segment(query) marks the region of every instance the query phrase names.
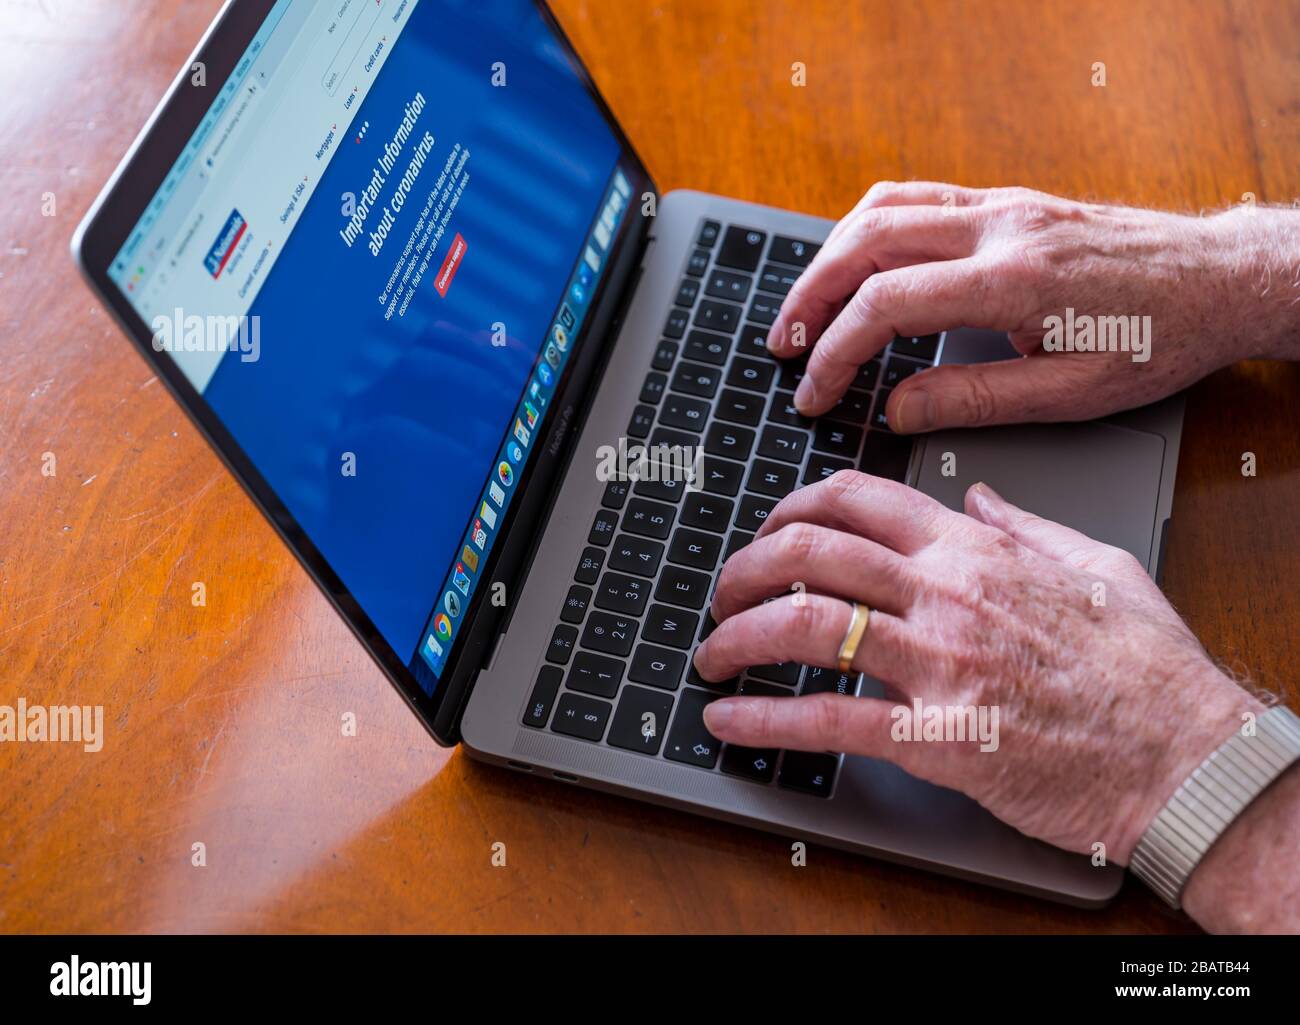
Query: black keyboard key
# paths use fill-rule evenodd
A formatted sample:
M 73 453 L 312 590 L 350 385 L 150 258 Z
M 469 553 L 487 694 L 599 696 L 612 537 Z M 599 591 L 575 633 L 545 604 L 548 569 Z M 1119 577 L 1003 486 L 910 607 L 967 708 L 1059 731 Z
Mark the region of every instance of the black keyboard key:
M 811 666 L 806 668 L 801 694 L 832 693 L 850 696 L 855 696 L 861 677 L 858 673 L 842 673 L 835 669 Z
M 688 262 L 686 273 L 694 277 L 702 277 L 708 268 L 709 262 L 709 253 L 703 249 L 696 249 L 692 254 Z
M 722 542 L 719 536 L 679 527 L 675 533 L 668 550 L 668 561 L 697 569 L 711 571 L 716 565 Z
M 913 440 L 908 437 L 872 430 L 867 435 L 859 467 L 865 473 L 904 483 L 913 448 Z
M 871 397 L 869 393 L 854 390 L 850 389 L 824 416 L 828 419 L 859 425 L 866 424 L 871 405 Z
M 882 387 L 892 389 L 912 375 L 928 367 L 928 363 L 899 356 L 893 356 L 886 362 L 882 382 Z
M 770 389 L 777 367 L 775 361 L 759 361 L 745 357 L 737 356 L 733 361 L 725 383 L 730 387 L 740 388 L 765 393 Z
M 859 367 L 858 372 L 850 387 L 866 391 L 873 391 L 877 383 L 881 366 L 879 358 L 877 357 Z
M 812 426 L 813 421 L 799 413 L 795 406 L 793 392 L 777 391 L 773 397 L 767 417 L 769 421 L 789 426 L 807 428 Z
M 781 297 L 771 296 L 761 293 L 757 293 L 750 305 L 747 316 L 749 320 L 765 325 L 772 325 L 780 311 L 782 301 Z
M 685 688 L 678 699 L 678 705 L 664 750 L 665 757 L 671 760 L 704 768 L 712 769 L 716 763 L 721 743 L 708 732 L 703 722 L 703 710 L 715 697 L 701 690 Z
M 764 401 L 759 395 L 724 388 L 715 405 L 715 411 L 717 418 L 725 421 L 753 426 L 759 423 L 762 416 Z
M 839 457 L 852 459 L 856 455 L 863 436 L 863 430 L 859 427 L 826 421 L 817 423 L 812 446 L 815 450 Z
M 700 432 L 708 419 L 709 403 L 705 400 L 669 393 L 665 399 L 660 417 L 661 422 L 671 427 L 681 428 Z
M 742 328 L 738 345 L 738 353 L 752 358 L 767 359 L 774 359 L 766 347 L 768 330 L 766 326 L 749 323 L 745 323 Z
M 676 690 L 681 680 L 686 664 L 686 654 L 682 651 L 676 651 L 644 643 L 638 645 L 628 670 L 628 676 L 630 680 L 668 690 Z
M 610 509 L 617 510 L 622 508 L 627 498 L 632 483 L 627 480 L 611 480 L 606 486 L 601 503 L 603 507 Z
M 628 436 L 637 439 L 645 439 L 649 434 L 654 421 L 654 410 L 651 406 L 643 405 L 637 405 L 634 409 L 627 431 Z
M 760 290 L 783 296 L 789 292 L 798 276 L 798 272 L 787 267 L 783 267 L 770 263 L 763 266 L 758 281 L 758 286 Z
M 874 407 L 871 414 L 870 427 L 880 431 L 891 431 L 887 418 L 886 411 L 888 400 L 892 392 L 887 389 L 882 389 L 877 393 Z
M 682 280 L 674 300 L 675 304 L 682 307 L 692 307 L 699 294 L 700 282 L 694 278 L 688 277 Z
M 735 496 L 740 489 L 745 469 L 744 465 L 709 456 L 702 460 L 702 478 L 698 483 L 705 491 L 730 497 Z
M 809 460 L 802 479 L 804 485 L 812 484 L 828 478 L 838 471 L 853 468 L 853 463 L 849 460 L 814 453 Z
M 891 351 L 896 354 L 902 355 L 917 359 L 929 364 L 933 362 L 937 354 L 940 334 L 932 334 L 925 336 L 910 338 L 896 338 L 892 344 Z
M 666 337 L 673 339 L 680 339 L 685 332 L 689 322 L 689 312 L 680 308 L 674 308 L 669 314 L 662 333 Z
M 698 614 L 662 605 L 652 605 L 648 611 L 643 624 L 642 635 L 643 640 L 657 644 L 675 647 L 685 650 L 691 648 L 699 620 Z
M 715 422 L 709 429 L 705 437 L 704 449 L 708 453 L 742 461 L 747 460 L 752 450 L 755 437 L 753 430 L 725 423 Z
M 798 684 L 802 667 L 800 663 L 791 661 L 782 663 L 761 665 L 750 667 L 747 671 L 748 675 L 786 686 L 793 687 Z
M 566 681 L 566 688 L 603 697 L 613 697 L 617 692 L 625 667 L 622 661 L 585 651 L 579 651 L 575 656 Z
M 698 246 L 711 249 L 716 243 L 721 232 L 721 227 L 720 223 L 714 220 L 706 220 L 702 226 L 697 241 Z
M 721 375 L 720 368 L 690 362 L 681 362 L 673 375 L 672 386 L 674 391 L 710 398 L 716 393 Z
M 551 728 L 555 732 L 586 740 L 599 742 L 603 735 L 612 707 L 608 702 L 566 691 L 560 698 Z
M 780 464 L 761 459 L 756 459 L 750 469 L 749 476 L 745 486 L 748 490 L 780 499 L 794 490 L 797 485 L 798 473 L 797 467 L 785 464 Z
M 668 379 L 665 374 L 651 371 L 646 377 L 640 395 L 640 402 L 651 405 L 657 405 L 661 398 L 667 386 Z
M 706 295 L 739 303 L 743 303 L 749 295 L 753 279 L 748 275 L 715 268 L 709 277 L 705 289 Z
M 584 618 L 592 597 L 592 592 L 590 588 L 577 584 L 570 586 L 561 614 L 561 618 L 564 622 L 573 624 L 580 623 Z
M 756 270 L 760 262 L 767 237 L 766 233 L 741 226 L 732 226 L 727 229 L 717 256 L 717 263 L 723 266 L 751 272 Z
M 717 626 L 716 622 L 712 616 L 711 612 L 706 610 L 704 614 L 699 636 L 699 641 L 702 642 L 710 635 Z
M 635 494 L 656 500 L 674 502 L 679 500 L 685 488 L 684 480 L 672 478 L 666 471 L 657 479 L 647 478 L 638 481 L 634 487 Z
M 807 359 L 803 357 L 778 361 L 779 372 L 778 385 L 781 389 L 794 392 L 805 375 L 807 363 Z
M 737 530 L 732 532 L 728 539 L 727 545 L 723 555 L 723 561 L 724 563 L 737 551 L 746 546 L 753 541 L 754 537 L 753 533 Z
M 624 617 L 593 610 L 583 631 L 581 642 L 582 646 L 592 650 L 625 657 L 630 652 L 635 639 L 637 625 L 635 621 Z
M 678 343 L 670 340 L 661 340 L 656 349 L 655 354 L 652 360 L 652 366 L 654 370 L 667 371 L 671 369 L 677 357 L 680 348 Z
M 561 670 L 554 666 L 543 666 L 539 673 L 524 713 L 523 724 L 537 728 L 544 728 L 549 718 L 563 674 Z
M 805 432 L 770 424 L 763 429 L 757 451 L 761 456 L 798 464 L 802 462 L 808 443 L 808 436 Z
M 722 757 L 721 768 L 722 772 L 764 783 L 770 783 L 775 773 L 778 752 L 773 749 L 756 749 L 727 744 Z
M 739 512 L 736 519 L 735 526 L 742 530 L 755 532 L 761 527 L 776 504 L 774 500 L 763 498 L 756 495 L 746 494 L 741 501 Z
M 698 327 L 729 334 L 733 333 L 740 319 L 741 308 L 728 303 L 712 300 L 703 300 L 696 312 L 693 322 Z
M 687 606 L 697 610 L 703 607 L 708 596 L 710 579 L 708 575 L 671 565 L 666 565 L 661 572 L 655 592 L 655 600 Z
M 670 719 L 673 700 L 670 696 L 630 685 L 620 695 L 607 740 L 611 745 L 653 756 L 658 754 Z
M 583 551 L 578 568 L 575 573 L 575 578 L 579 583 L 588 584 L 594 584 L 598 576 L 604 561 L 604 553 L 600 548 L 588 547 Z
M 640 498 L 633 497 L 629 502 L 622 521 L 623 529 L 632 533 L 661 540 L 667 538 L 672 525 L 674 511 L 672 507 Z
M 806 267 L 821 248 L 820 244 L 812 242 L 790 238 L 778 235 L 774 237 L 769 255 L 771 260 L 799 267 Z
M 762 681 L 747 678 L 742 681 L 739 693 L 743 696 L 782 697 L 788 697 L 793 696 L 793 692 L 788 688 Z
M 626 534 L 619 534 L 610 549 L 609 564 L 610 569 L 626 573 L 633 573 L 652 578 L 657 571 L 664 551 L 664 545 L 659 542 Z
M 682 524 L 700 528 L 721 534 L 726 530 L 734 509 L 734 502 L 725 497 L 703 492 L 692 492 L 685 496 L 679 519 Z
M 588 543 L 594 545 L 607 546 L 611 541 L 618 522 L 618 518 L 615 512 L 603 509 L 597 513 L 589 534 Z
M 787 751 L 783 758 L 778 782 L 781 786 L 805 792 L 820 797 L 829 797 L 839 762 L 839 755 L 804 752 Z
M 561 665 L 567 664 L 572 654 L 574 646 L 578 638 L 578 632 L 575 627 L 561 624 L 555 627 L 545 656 L 548 661 Z
M 705 331 L 693 330 L 687 337 L 685 344 L 685 357 L 702 362 L 720 366 L 725 364 L 731 345 L 731 339 L 727 336 Z
M 692 660 L 688 667 L 685 679 L 687 684 L 714 691 L 720 694 L 732 695 L 737 692 L 740 682 L 740 677 L 736 676 L 718 681 L 707 681 L 697 671 Z
M 651 584 L 649 580 L 607 570 L 596 591 L 595 604 L 597 608 L 626 615 L 639 616 L 644 610 L 649 598 Z

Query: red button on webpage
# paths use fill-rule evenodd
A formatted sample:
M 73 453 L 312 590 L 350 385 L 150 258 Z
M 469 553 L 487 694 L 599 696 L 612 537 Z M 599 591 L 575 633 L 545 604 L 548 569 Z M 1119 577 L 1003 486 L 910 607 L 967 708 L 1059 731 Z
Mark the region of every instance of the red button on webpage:
M 462 261 L 467 245 L 461 234 L 457 233 L 452 241 L 449 251 L 443 262 L 435 279 L 435 287 L 441 297 L 445 297 L 449 287 Z

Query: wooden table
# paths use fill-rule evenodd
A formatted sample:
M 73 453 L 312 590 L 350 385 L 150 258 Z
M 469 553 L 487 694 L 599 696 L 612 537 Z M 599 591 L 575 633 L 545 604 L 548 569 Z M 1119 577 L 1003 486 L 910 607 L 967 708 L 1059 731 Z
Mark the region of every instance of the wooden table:
M 97 755 L 56 744 L 0 746 L 0 929 L 8 931 L 1175 931 L 1191 928 L 1132 883 L 1108 911 L 1081 912 L 813 847 L 806 868 L 792 868 L 787 840 L 491 769 L 435 746 L 79 280 L 67 252 L 72 230 L 219 5 L 216 0 L 11 0 L 0 7 L 0 573 L 0 703 L 104 704 L 107 740 Z M 1242 200 L 1288 202 L 1300 193 L 1300 4 L 1278 0 L 1063 0 L 1056 2 L 665 0 L 562 0 L 557 13 L 663 189 L 687 186 L 830 216 L 842 214 L 875 179 L 933 178 L 979 186 L 1018 183 L 1071 195 L 1195 210 Z M 1300 367 L 1260 364 L 1223 371 L 1191 392 L 1165 587 L 1214 656 L 1295 704 L 1300 647 L 1300 434 L 1296 431 Z M 355 739 L 340 738 L 340 716 L 352 711 L 360 724 Z M 1257 453 L 1259 476 L 1242 478 L 1242 452 Z M 793 62 L 805 62 L 807 87 L 791 86 Z M 507 867 L 491 866 L 493 843 L 506 843 Z M 1107 85 L 1092 86 L 1093 62 L 1105 62 Z M 196 581 L 206 584 L 206 608 L 190 603 Z M 44 192 L 56 195 L 56 216 L 41 215 Z M 192 866 L 193 844 L 205 844 L 206 867 Z

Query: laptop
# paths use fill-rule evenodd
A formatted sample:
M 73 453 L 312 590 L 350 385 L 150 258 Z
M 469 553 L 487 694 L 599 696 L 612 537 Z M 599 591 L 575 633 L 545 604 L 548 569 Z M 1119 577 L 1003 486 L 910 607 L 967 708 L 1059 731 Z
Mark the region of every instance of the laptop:
M 962 329 L 897 340 L 863 367 L 843 401 L 816 423 L 800 417 L 791 404 L 802 364 L 772 359 L 764 340 L 787 292 L 816 255 L 832 221 L 691 190 L 661 194 L 547 8 L 524 0 L 239 0 L 225 5 L 79 228 L 72 248 L 89 284 L 436 740 L 507 768 L 1079 905 L 1097 906 L 1116 894 L 1123 872 L 1022 836 L 958 793 L 921 782 L 887 763 L 833 754 L 727 748 L 704 729 L 703 707 L 724 693 L 880 695 L 881 683 L 823 666 L 759 665 L 720 685 L 694 674 L 691 652 L 710 628 L 708 598 L 724 559 L 750 541 L 775 503 L 791 491 L 848 467 L 906 482 L 957 509 L 968 485 L 983 479 L 1012 501 L 1131 551 L 1157 576 L 1169 518 L 1182 418 L 1178 399 L 1098 422 L 895 436 L 883 416 L 890 389 L 930 365 L 1011 357 L 1006 336 Z M 688 473 L 656 473 L 645 451 L 693 453 Z M 636 31 L 611 11 L 607 31 Z

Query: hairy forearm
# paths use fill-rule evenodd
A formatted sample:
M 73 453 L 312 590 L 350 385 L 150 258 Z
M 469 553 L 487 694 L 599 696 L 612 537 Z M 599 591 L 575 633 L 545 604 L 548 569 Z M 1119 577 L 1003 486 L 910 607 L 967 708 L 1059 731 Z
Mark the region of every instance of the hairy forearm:
M 1205 241 L 1205 252 L 1220 268 L 1224 283 L 1233 294 L 1230 306 L 1241 311 L 1230 332 L 1237 337 L 1219 340 L 1239 357 L 1300 360 L 1300 210 L 1290 208 L 1240 207 L 1203 219 L 1210 236 Z
M 1206 930 L 1217 933 L 1300 933 L 1300 764 L 1295 764 L 1258 797 L 1211 848 L 1191 876 L 1183 896 L 1184 910 Z

